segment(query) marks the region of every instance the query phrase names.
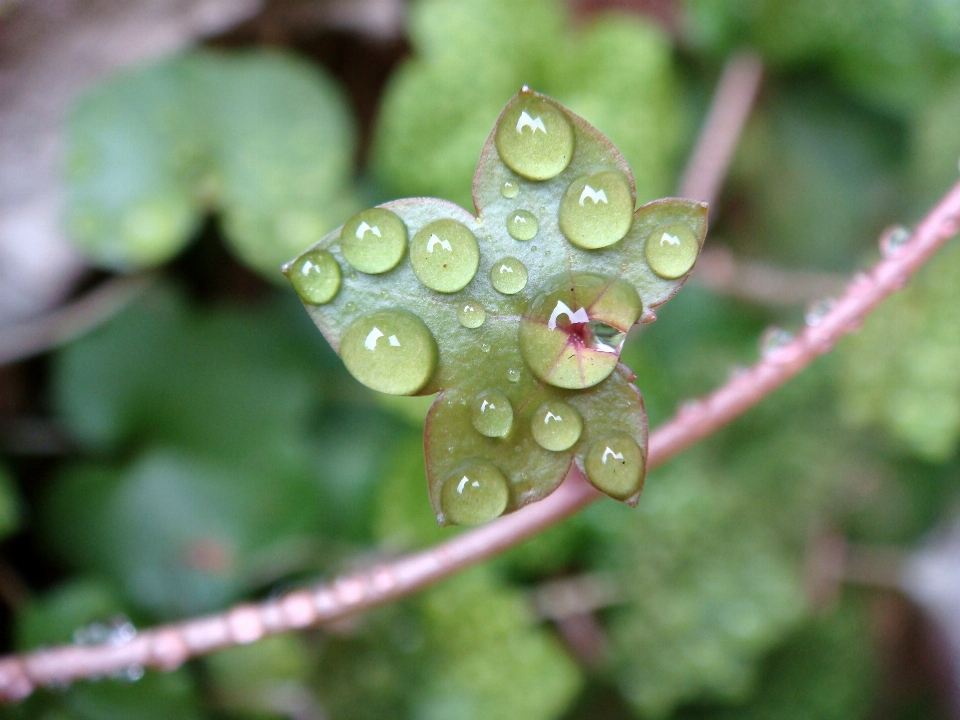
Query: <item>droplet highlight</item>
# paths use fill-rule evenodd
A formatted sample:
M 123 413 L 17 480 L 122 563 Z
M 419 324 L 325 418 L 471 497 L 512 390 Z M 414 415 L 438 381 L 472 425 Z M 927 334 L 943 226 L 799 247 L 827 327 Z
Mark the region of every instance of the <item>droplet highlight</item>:
M 445 480 L 442 487 L 440 500 L 441 508 L 448 521 L 458 525 L 477 525 L 493 519 L 501 515 L 506 508 L 509 500 L 509 488 L 507 480 L 501 471 L 489 461 L 473 459 L 464 463 Z
M 479 266 L 480 252 L 476 237 L 463 223 L 450 219 L 441 219 L 427 224 L 414 235 L 410 248 L 410 258 L 413 271 L 422 284 L 435 291 L 445 293 L 453 293 L 462 290 L 474 277 Z
M 898 250 L 910 240 L 912 233 L 909 229 L 902 225 L 896 225 L 885 230 L 880 239 L 880 247 L 883 257 L 888 258 L 896 254 Z
M 508 233 L 515 239 L 521 241 L 528 241 L 534 238 L 537 234 L 539 230 L 539 224 L 535 216 L 527 210 L 517 210 L 508 216 L 506 223 Z
M 288 271 L 288 276 L 298 295 L 305 303 L 316 305 L 321 305 L 330 302 L 337 294 L 341 285 L 341 268 L 331 253 L 325 250 L 311 250 L 296 259 Z
M 528 274 L 526 266 L 518 259 L 513 257 L 505 257 L 493 264 L 490 273 L 490 279 L 494 289 L 503 294 L 510 295 L 516 294 L 524 289 L 528 280 Z
M 474 301 L 467 301 L 461 305 L 458 311 L 458 321 L 464 327 L 470 329 L 475 329 L 481 327 L 485 321 L 486 315 L 485 308 L 480 304 Z
M 514 383 L 518 383 L 523 375 L 520 370 L 516 368 L 509 368 L 507 374 L 507 378 L 510 382 Z
M 557 452 L 569 449 L 579 440 L 583 429 L 583 421 L 579 412 L 569 404 L 561 401 L 550 401 L 540 406 L 534 413 L 531 420 L 531 431 L 536 442 L 544 449 Z
M 616 499 L 625 500 L 631 497 L 641 490 L 644 476 L 645 462 L 642 449 L 633 438 L 624 434 L 617 434 L 594 443 L 588 452 L 584 462 L 584 466 L 588 480 L 599 490 Z
M 682 224 L 674 224 L 657 229 L 648 236 L 645 246 L 645 256 L 648 264 L 657 275 L 666 279 L 678 279 L 691 270 L 699 253 L 699 242 L 697 237 L 689 226 Z
M 403 257 L 407 247 L 408 234 L 407 227 L 399 216 L 388 210 L 381 208 L 371 208 L 356 214 L 345 223 L 340 233 L 340 246 L 344 257 L 353 268 L 368 274 L 380 274 L 388 271 L 397 266 Z
M 515 198 L 519 192 L 519 183 L 509 180 L 508 180 L 503 182 L 501 189 L 501 194 L 504 198 L 511 199 Z
M 766 329 L 761 336 L 759 344 L 762 357 L 766 358 L 773 355 L 786 346 L 794 339 L 794 335 L 786 330 L 775 326 Z
M 546 180 L 556 176 L 568 166 L 573 156 L 575 139 L 572 125 L 565 112 L 549 101 L 532 95 L 523 94 L 505 110 L 498 123 L 495 138 L 495 143 L 500 157 L 509 168 L 523 177 L 537 181 Z
M 629 230 L 633 219 L 634 203 L 631 187 L 626 176 L 618 170 L 608 170 L 597 173 L 580 176 L 569 185 L 561 201 L 559 211 L 559 226 L 565 237 L 574 245 L 583 249 L 597 249 L 607 247 L 621 240 Z
M 480 434 L 490 438 L 503 438 L 509 435 L 513 425 L 514 417 L 514 410 L 508 398 L 501 392 L 497 390 L 486 390 L 478 395 L 474 400 L 471 407 L 471 421 L 473 426 Z
M 424 388 L 433 376 L 438 358 L 438 350 L 434 337 L 420 318 L 411 312 L 400 309 L 385 309 L 362 316 L 349 326 L 341 341 L 340 355 L 349 372 L 359 381 L 371 389 L 394 395 L 412 395 Z
M 827 298 L 819 300 L 812 303 L 807 309 L 804 317 L 806 325 L 812 327 L 818 326 L 826 316 L 833 308 L 835 304 L 835 300 Z

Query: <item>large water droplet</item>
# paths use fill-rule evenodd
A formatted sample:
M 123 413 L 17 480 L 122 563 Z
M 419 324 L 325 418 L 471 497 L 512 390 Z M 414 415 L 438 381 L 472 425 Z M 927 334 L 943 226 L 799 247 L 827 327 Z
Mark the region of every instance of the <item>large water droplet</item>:
M 531 428 L 534 439 L 542 447 L 551 451 L 565 451 L 574 445 L 580 437 L 583 427 L 582 417 L 578 411 L 567 403 L 560 401 L 550 401 L 540 406 L 534 413 L 531 420 Z
M 506 224 L 509 234 L 515 239 L 521 241 L 528 241 L 534 238 L 538 232 L 539 226 L 537 219 L 533 214 L 525 210 L 517 210 L 508 216 Z
M 508 295 L 515 294 L 523 290 L 527 283 L 528 275 L 526 267 L 519 259 L 512 257 L 505 257 L 493 264 L 490 273 L 491 283 L 498 292 Z
M 607 495 L 620 500 L 625 500 L 636 494 L 642 487 L 645 461 L 642 450 L 633 438 L 623 434 L 617 434 L 594 443 L 589 450 L 584 463 L 587 476 L 592 484 Z
M 408 235 L 406 226 L 399 216 L 388 210 L 381 208 L 372 208 L 361 212 L 349 219 L 342 228 L 340 238 L 340 246 L 344 257 L 353 267 L 362 272 L 370 274 L 379 274 L 391 270 L 400 262 L 406 250 Z
M 509 180 L 508 180 L 503 182 L 501 189 L 501 193 L 504 198 L 511 199 L 516 197 L 519 192 L 519 183 Z
M 573 156 L 575 139 L 572 126 L 565 113 L 551 102 L 531 95 L 522 95 L 505 110 L 498 123 L 495 139 L 497 150 L 504 163 L 516 173 L 531 180 L 542 181 L 556 176 L 566 168 Z
M 605 379 L 616 368 L 626 331 L 635 323 L 642 309 L 642 303 L 634 287 L 625 281 L 589 274 L 555 277 L 528 306 L 521 321 L 520 336 L 521 351 L 528 365 L 537 377 L 554 386 L 571 389 L 580 389 L 593 386 Z
M 674 224 L 658 228 L 647 237 L 645 248 L 646 261 L 656 274 L 665 279 L 677 279 L 691 270 L 699 254 L 699 243 L 697 237 L 689 226 L 682 224 Z
M 460 222 L 450 219 L 442 219 L 427 224 L 414 235 L 410 249 L 410 259 L 414 273 L 425 286 L 438 292 L 451 293 L 460 291 L 473 279 L 479 266 L 480 252 L 476 238 L 470 230 Z
M 458 320 L 462 326 L 471 329 L 479 328 L 485 322 L 486 314 L 485 308 L 476 301 L 467 301 L 462 304 L 458 310 Z
M 621 240 L 629 230 L 633 217 L 634 203 L 629 182 L 624 174 L 617 170 L 609 170 L 579 177 L 572 182 L 565 192 L 559 207 L 559 226 L 564 235 L 573 245 L 585 249 L 597 249 L 609 246 Z
M 506 508 L 509 500 L 509 488 L 507 480 L 499 469 L 488 461 L 472 459 L 463 464 L 444 481 L 440 499 L 441 507 L 448 521 L 460 525 L 474 525 L 489 521 L 501 515 Z
M 497 390 L 487 390 L 482 392 L 474 399 L 471 411 L 471 421 L 475 429 L 482 435 L 492 438 L 502 438 L 507 436 L 512 428 L 514 416 L 513 408 L 508 398 L 501 392 Z
M 341 341 L 340 354 L 345 366 L 356 379 L 371 389 L 394 395 L 411 395 L 422 389 L 434 375 L 439 351 L 431 332 L 419 317 L 408 311 L 399 309 L 385 309 L 362 316 L 350 324 Z
M 303 301 L 310 304 L 319 305 L 330 302 L 336 295 L 341 285 L 341 270 L 336 260 L 331 253 L 325 250 L 311 250 L 296 259 L 288 271 L 288 276 L 297 293 Z

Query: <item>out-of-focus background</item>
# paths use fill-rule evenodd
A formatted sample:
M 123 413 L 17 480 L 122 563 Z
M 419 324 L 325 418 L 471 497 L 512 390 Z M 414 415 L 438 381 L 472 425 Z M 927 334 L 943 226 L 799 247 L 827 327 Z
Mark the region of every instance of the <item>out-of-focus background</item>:
M 766 68 L 762 88 L 713 216 L 707 245 L 712 259 L 625 349 L 653 427 L 757 358 L 764 329 L 816 323 L 831 292 L 880 256 L 879 234 L 898 239 L 957 178 L 960 153 L 960 1 L 950 0 L 0 0 L 0 645 L 5 653 L 57 643 L 124 642 L 141 626 L 215 610 L 431 544 L 457 531 L 437 529 L 427 497 L 421 446 L 423 401 L 377 397 L 349 377 L 280 276 L 278 267 L 361 208 L 400 196 L 433 195 L 470 205 L 470 183 L 479 150 L 500 109 L 523 83 L 552 96 L 605 132 L 629 159 L 641 202 L 674 193 L 725 59 L 744 48 L 759 54 Z M 607 499 L 508 554 L 409 599 L 340 625 L 225 651 L 166 675 L 132 668 L 122 676 L 39 693 L 2 717 L 82 720 L 227 718 L 483 720 L 782 718 L 782 720 L 960 718 L 960 249 L 955 240 L 853 337 L 742 419 L 651 475 L 636 511 Z

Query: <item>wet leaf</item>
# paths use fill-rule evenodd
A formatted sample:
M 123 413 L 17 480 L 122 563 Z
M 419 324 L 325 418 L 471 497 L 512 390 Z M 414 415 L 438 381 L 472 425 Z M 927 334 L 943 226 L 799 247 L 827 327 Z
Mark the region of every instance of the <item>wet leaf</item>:
M 674 294 L 692 268 L 706 232 L 706 205 L 682 199 L 657 200 L 636 210 L 632 175 L 622 157 L 596 129 L 543 95 L 524 89 L 507 105 L 482 152 L 473 188 L 478 218 L 448 201 L 426 198 L 393 201 L 360 214 L 284 267 L 310 314 L 353 375 L 370 388 L 398 396 L 441 392 L 428 415 L 425 440 L 430 496 L 439 522 L 475 525 L 552 493 L 575 462 L 593 483 L 612 496 L 635 504 L 644 478 L 647 424 L 631 372 L 616 362 L 626 333 L 634 323 L 653 320 L 652 310 Z M 349 257 L 358 243 L 368 243 L 372 259 L 390 257 L 376 272 L 357 272 Z M 395 261 L 394 234 L 410 237 L 407 258 Z M 517 215 L 537 227 L 533 233 L 518 230 Z M 545 425 L 534 434 L 532 423 Z

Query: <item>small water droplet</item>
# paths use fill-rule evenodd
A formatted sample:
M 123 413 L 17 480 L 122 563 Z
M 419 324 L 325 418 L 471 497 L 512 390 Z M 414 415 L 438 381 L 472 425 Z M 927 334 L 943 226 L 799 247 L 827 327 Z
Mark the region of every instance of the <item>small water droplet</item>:
M 475 429 L 482 435 L 492 438 L 504 438 L 509 434 L 512 428 L 514 417 L 514 411 L 508 398 L 501 392 L 497 390 L 487 390 L 482 392 L 474 399 L 471 409 L 471 421 Z
M 531 180 L 542 181 L 556 176 L 565 169 L 573 157 L 574 145 L 574 135 L 573 128 L 564 111 L 550 101 L 533 96 L 522 95 L 506 108 L 496 128 L 495 143 L 500 157 L 509 168 L 518 174 Z
M 340 355 L 349 372 L 359 381 L 372 389 L 392 395 L 411 395 L 422 389 L 433 377 L 438 357 L 437 345 L 430 331 L 420 318 L 412 313 L 401 309 L 385 309 L 362 316 L 352 323 L 344 334 L 341 342 Z
M 582 417 L 578 411 L 567 403 L 560 401 L 550 401 L 540 406 L 533 414 L 531 421 L 531 428 L 534 439 L 544 449 L 552 451 L 563 451 L 572 447 L 580 438 L 583 427 Z
M 475 301 L 467 301 L 461 305 L 458 311 L 458 320 L 463 327 L 470 329 L 475 329 L 481 327 L 485 321 L 486 315 L 485 307 Z
M 345 303 L 345 311 L 349 313 L 353 313 L 356 309 L 356 305 L 352 301 Z
M 703 402 L 696 399 L 687 399 L 682 402 L 679 408 L 678 413 L 683 416 L 687 416 L 699 412 L 703 407 Z
M 380 297 L 386 299 L 390 297 L 390 294 L 388 290 L 384 289 L 380 291 Z
M 775 326 L 769 328 L 761 335 L 760 346 L 761 356 L 765 358 L 772 355 L 790 343 L 793 339 L 793 334 L 786 330 Z
M 528 241 L 534 238 L 537 234 L 539 229 L 539 225 L 535 216 L 531 213 L 525 210 L 517 210 L 508 216 L 506 223 L 508 233 L 515 239 L 521 241 Z
M 414 235 L 410 248 L 410 259 L 413 270 L 418 279 L 427 287 L 438 292 L 453 293 L 462 290 L 473 278 L 479 266 L 480 252 L 476 237 L 464 224 L 451 219 L 442 219 L 427 224 Z
M 91 645 L 106 644 L 116 646 L 127 644 L 135 638 L 137 634 L 136 628 L 130 620 L 123 616 L 117 616 L 105 622 L 95 622 L 74 631 L 73 636 L 73 643 L 79 645 Z
M 879 243 L 882 256 L 888 258 L 896 254 L 899 249 L 909 241 L 912 236 L 911 230 L 902 225 L 895 225 L 885 230 L 881 236 Z
M 497 467 L 488 461 L 477 459 L 472 459 L 465 462 L 446 478 L 441 489 L 440 503 L 447 520 L 457 525 L 474 525 L 489 521 L 501 515 L 506 508 L 509 500 L 509 490 L 508 481 Z
M 815 301 L 809 305 L 805 313 L 804 319 L 807 326 L 814 327 L 819 325 L 827 314 L 831 311 L 835 304 L 833 299 L 828 298 Z
M 519 183 L 507 179 L 501 186 L 501 193 L 504 198 L 511 199 L 516 197 L 519 192 Z
M 514 368 L 509 368 L 507 375 L 509 381 L 513 383 L 519 382 L 521 378 L 521 370 Z
M 699 254 L 699 242 L 692 229 L 684 224 L 673 224 L 658 228 L 647 237 L 645 247 L 645 255 L 647 262 L 657 275 L 666 279 L 678 279 L 691 270 Z
M 378 274 L 386 272 L 397 266 L 406 251 L 408 235 L 407 227 L 399 216 L 388 210 L 381 208 L 371 208 L 354 215 L 343 226 L 340 236 L 340 246 L 344 257 L 350 265 L 362 272 L 370 274 Z
M 490 345 L 486 343 L 482 343 L 480 347 L 480 348 L 482 352 L 487 353 L 491 350 Z
M 587 250 L 607 247 L 621 240 L 629 230 L 633 218 L 634 202 L 630 185 L 625 175 L 617 170 L 608 170 L 576 178 L 568 187 L 561 201 L 559 211 L 559 225 L 563 234 L 573 245 Z
M 739 378 L 746 374 L 750 369 L 746 366 L 741 364 L 737 364 L 732 366 L 729 373 L 729 378 L 732 380 Z
M 341 268 L 331 253 L 325 250 L 313 250 L 305 253 L 296 260 L 289 269 L 288 276 L 298 295 L 304 302 L 315 305 L 321 305 L 330 302 L 336 295 L 340 288 L 341 282 Z
M 527 268 L 519 259 L 512 257 L 505 257 L 493 264 L 490 271 L 490 279 L 493 286 L 498 292 L 508 295 L 513 295 L 523 290 L 527 283 L 528 277 Z
M 641 448 L 633 438 L 624 434 L 617 434 L 594 443 L 588 452 L 584 462 L 585 471 L 589 480 L 595 487 L 613 498 L 625 500 L 636 494 L 641 489 L 644 475 L 645 461 Z
M 144 675 L 144 667 L 137 665 L 131 665 L 122 671 L 119 678 L 128 682 L 138 682 Z

